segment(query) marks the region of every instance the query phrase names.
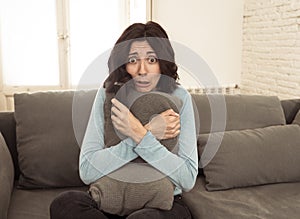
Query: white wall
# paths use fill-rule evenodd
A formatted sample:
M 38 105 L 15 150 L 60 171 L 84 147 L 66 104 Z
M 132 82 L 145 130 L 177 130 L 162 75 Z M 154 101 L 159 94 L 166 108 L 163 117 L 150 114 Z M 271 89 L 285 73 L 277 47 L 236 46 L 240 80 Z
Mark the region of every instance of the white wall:
M 268 0 L 245 0 L 245 7 L 243 33 L 243 55 L 241 90 L 243 94 L 252 94 L 275 95 L 282 99 L 299 98 L 300 94 L 300 22 L 299 18 L 300 14 L 300 0 L 284 0 L 280 1 Z
M 244 0 L 153 0 L 152 20 L 158 22 L 165 28 L 169 35 L 170 39 L 177 42 L 185 45 L 194 51 L 205 60 L 212 70 L 218 80 L 220 85 L 240 84 L 241 78 L 242 37 L 243 8 L 244 4 Z

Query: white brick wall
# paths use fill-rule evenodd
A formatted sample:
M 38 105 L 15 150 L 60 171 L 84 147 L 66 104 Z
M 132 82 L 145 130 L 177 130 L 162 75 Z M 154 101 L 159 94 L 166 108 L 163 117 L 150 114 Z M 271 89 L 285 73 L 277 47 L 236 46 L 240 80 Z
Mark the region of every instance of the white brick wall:
M 244 16 L 243 23 L 243 46 L 242 65 L 241 88 L 241 93 L 252 94 L 277 95 L 282 99 L 295 98 L 300 98 L 300 0 L 245 0 Z

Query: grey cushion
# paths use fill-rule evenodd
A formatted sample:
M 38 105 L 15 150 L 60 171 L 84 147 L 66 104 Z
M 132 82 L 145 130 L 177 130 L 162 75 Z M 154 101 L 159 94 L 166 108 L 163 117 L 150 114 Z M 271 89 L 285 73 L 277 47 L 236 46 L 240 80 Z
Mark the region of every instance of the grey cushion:
M 0 189 L 0 218 L 7 218 L 8 207 L 9 207 L 12 190 L 13 186 L 14 178 L 14 169 L 12 159 L 9 151 L 1 132 L 0 133 Z
M 284 126 L 274 126 L 250 130 L 234 131 L 229 131 L 225 132 L 219 149 L 211 161 L 204 168 L 204 173 L 207 183 L 206 188 L 210 191 L 257 185 L 284 182 L 295 182 L 300 181 L 300 126 L 296 125 L 286 125 Z M 222 135 L 222 133 L 214 133 L 210 135 L 212 142 L 217 141 Z M 200 144 L 202 150 L 208 135 L 202 137 Z
M 178 97 L 165 93 L 156 91 L 156 92 L 145 93 L 145 94 L 140 93 L 136 96 L 131 104 L 125 104 L 130 110 L 133 115 L 144 125 L 150 122 L 153 117 L 159 114 L 168 109 L 173 109 L 178 114 L 182 106 L 182 101 Z M 111 119 L 111 109 L 112 105 L 111 100 L 116 96 L 112 93 L 107 93 L 104 105 L 104 116 L 105 120 L 104 131 L 104 138 L 106 147 L 109 147 L 118 144 L 121 140 L 126 138 L 114 128 Z M 172 151 L 177 143 L 177 137 L 169 139 L 164 139 L 160 141 L 168 150 Z M 127 97 L 120 99 L 116 97 L 121 103 L 127 102 Z
M 292 123 L 295 124 L 296 124 L 300 125 L 300 110 L 299 110 L 294 119 Z
M 62 92 L 40 92 L 29 94 L 14 94 L 15 106 L 15 114 L 16 124 L 18 157 L 21 173 L 19 181 L 19 186 L 23 188 L 40 188 L 55 187 L 79 186 L 84 185 L 79 176 L 78 164 L 79 156 L 79 147 L 78 142 L 81 142 L 81 139 L 77 139 L 74 133 L 72 117 L 72 107 L 74 91 L 66 91 Z M 83 120 L 88 120 L 89 112 L 77 112 L 78 115 L 82 116 Z M 84 121 L 82 123 L 84 125 L 88 122 Z M 81 133 L 79 138 L 83 136 Z M 86 129 L 82 128 L 83 132 Z
M 178 97 L 171 95 L 167 93 L 159 92 L 152 92 L 141 96 L 135 100 L 133 104 L 131 105 L 130 109 L 134 116 L 139 119 L 143 125 L 145 125 L 150 122 L 153 117 L 165 111 L 165 110 L 172 109 L 177 113 L 179 114 L 182 107 L 182 102 Z M 178 139 L 178 135 L 177 137 L 166 139 L 160 140 L 160 143 L 166 147 L 169 151 L 175 151 L 175 146 L 177 145 Z
M 165 210 L 169 210 L 172 208 L 174 195 L 174 186 L 171 181 L 152 167 L 148 165 L 142 165 L 134 166 L 134 163 L 129 163 L 113 173 L 100 179 L 91 185 L 89 191 L 101 210 L 112 214 L 121 215 L 127 215 L 137 210 L 144 208 L 157 208 Z M 131 179 L 125 179 L 127 175 Z M 136 180 L 136 183 L 132 180 Z
M 143 208 L 157 208 L 165 210 L 170 210 L 173 204 L 174 196 L 174 185 L 170 182 L 169 178 L 161 174 L 157 175 L 159 171 L 143 163 L 146 162 L 139 157 L 132 162 L 143 162 L 140 164 L 135 165 L 130 163 L 125 165 L 113 173 L 119 172 L 122 174 L 128 175 L 132 178 L 129 182 L 124 180 L 116 179 L 110 175 L 108 176 L 104 176 L 91 184 L 90 189 L 91 195 L 98 204 L 100 209 L 111 214 L 124 215 L 128 215 L 137 210 Z M 137 119 L 145 126 L 154 116 L 163 112 L 166 110 L 171 109 L 178 113 L 182 106 L 180 99 L 174 96 L 165 93 L 157 92 L 152 92 L 141 95 L 135 99 L 133 103 L 130 107 L 130 110 Z M 107 147 L 113 146 L 121 141 L 119 137 L 115 132 L 111 119 L 111 100 L 115 95 L 106 94 L 106 98 L 104 107 L 105 117 L 105 141 Z M 176 149 L 178 139 L 176 138 L 161 140 L 160 142 L 170 151 L 176 151 Z M 141 175 L 142 179 L 135 181 Z M 141 182 L 146 179 L 146 181 Z
M 260 128 L 275 125 L 281 125 L 286 124 L 282 107 L 279 98 L 274 96 L 250 95 L 206 95 L 192 94 L 193 100 L 194 100 L 198 110 L 200 119 L 200 134 L 205 133 L 234 130 L 238 130 Z

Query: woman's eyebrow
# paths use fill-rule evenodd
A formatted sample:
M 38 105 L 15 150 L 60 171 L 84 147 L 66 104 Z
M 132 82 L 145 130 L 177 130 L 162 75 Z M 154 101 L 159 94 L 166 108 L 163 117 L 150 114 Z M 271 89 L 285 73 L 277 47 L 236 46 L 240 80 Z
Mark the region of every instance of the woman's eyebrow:
M 157 54 L 153 51 L 148 51 L 147 54 Z
M 133 53 L 129 53 L 128 56 L 136 55 L 137 57 L 138 53 L 139 52 L 131 52 Z M 150 54 L 157 54 L 153 51 L 147 51 L 146 53 L 147 55 Z
M 132 53 L 127 54 L 130 56 L 133 55 L 138 55 L 138 53 L 136 52 L 134 52 Z

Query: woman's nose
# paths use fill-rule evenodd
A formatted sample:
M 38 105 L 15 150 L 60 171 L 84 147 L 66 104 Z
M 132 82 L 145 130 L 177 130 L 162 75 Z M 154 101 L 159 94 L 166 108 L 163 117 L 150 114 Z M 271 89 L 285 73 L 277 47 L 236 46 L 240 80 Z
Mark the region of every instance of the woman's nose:
M 140 65 L 139 72 L 138 73 L 139 75 L 143 75 L 147 74 L 147 67 L 146 60 L 144 59 L 142 59 Z

